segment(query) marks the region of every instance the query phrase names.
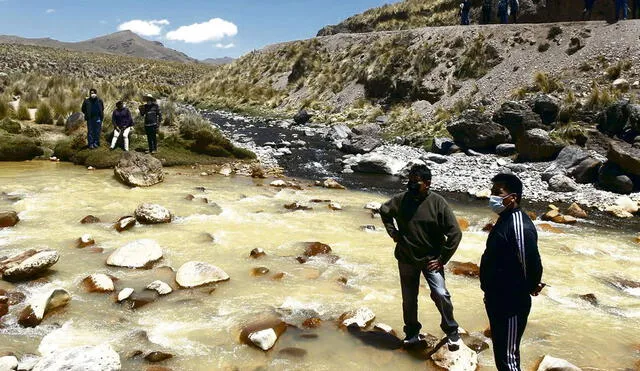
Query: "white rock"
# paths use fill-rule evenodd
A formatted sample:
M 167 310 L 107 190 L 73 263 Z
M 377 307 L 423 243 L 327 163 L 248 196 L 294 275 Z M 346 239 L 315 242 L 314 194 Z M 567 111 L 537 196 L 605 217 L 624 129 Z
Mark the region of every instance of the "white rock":
M 137 240 L 119 248 L 110 255 L 107 260 L 107 265 L 131 268 L 142 268 L 162 258 L 163 254 L 162 249 L 156 241 L 148 239 L 143 239 L 141 240 Z
M 619 78 L 612 82 L 612 85 L 615 90 L 616 89 L 625 91 L 629 89 L 629 83 L 626 79 L 620 78 Z
M 95 244 L 95 240 L 93 238 L 90 234 L 83 234 L 78 240 L 78 247 L 82 248 L 93 245 Z
M 117 297 L 118 302 L 121 302 L 127 299 L 133 294 L 134 290 L 133 288 L 123 288 L 118 294 L 118 299 Z
M 342 323 L 343 326 L 348 327 L 353 324 L 357 324 L 359 328 L 364 328 L 375 319 L 375 313 L 365 306 L 354 311 L 346 313 L 344 316 Z
M 158 280 L 155 281 L 151 283 L 146 287 L 147 289 L 156 291 L 159 295 L 165 295 L 169 294 L 173 291 L 171 287 L 166 283 L 162 281 Z
M 373 328 L 384 332 L 390 334 L 394 333 L 394 332 L 393 328 L 389 325 L 382 323 L 376 323 Z
M 432 359 L 436 365 L 446 370 L 453 371 L 475 371 L 478 367 L 478 357 L 477 353 L 462 343 L 457 351 L 449 351 L 446 345 L 444 345 L 438 349 L 438 351 L 431 356 Z
M 565 371 L 580 371 L 582 370 L 578 367 L 565 360 L 557 358 L 547 355 L 545 355 L 538 367 L 537 371 L 554 371 L 558 370 Z
M 364 208 L 369 210 L 378 211 L 379 211 L 382 206 L 383 205 L 379 202 L 370 202 L 366 204 Z
M 184 264 L 179 268 L 176 274 L 176 281 L 182 288 L 190 288 L 212 283 L 229 280 L 230 278 L 228 274 L 221 269 L 208 263 L 192 261 Z
M 32 371 L 35 366 L 40 359 L 40 357 L 34 356 L 24 356 L 19 362 L 17 369 L 17 371 Z
M 82 346 L 55 352 L 44 357 L 38 361 L 33 370 L 34 371 L 117 371 L 121 370 L 121 366 L 120 357 L 111 346 L 106 344 L 98 346 Z
M 283 180 L 276 180 L 272 182 L 271 181 L 270 186 L 275 187 L 287 187 L 287 183 Z
M 113 281 L 110 277 L 104 274 L 92 274 L 83 280 L 88 289 L 92 292 L 100 292 L 104 293 L 107 292 L 111 292 L 115 290 Z
M 615 200 L 616 205 L 620 207 L 623 210 L 627 212 L 632 214 L 638 212 L 639 208 L 637 202 L 633 201 L 630 197 L 626 196 L 622 196 Z
M 17 264 L 10 267 L 4 271 L 3 276 L 4 279 L 13 280 L 21 280 L 26 279 L 44 272 L 56 263 L 59 259 L 59 255 L 57 251 L 49 250 L 39 252 Z
M 173 216 L 171 212 L 163 206 L 155 204 L 144 203 L 139 205 L 134 214 L 137 221 L 142 224 L 156 224 L 167 223 L 171 222 Z
M 71 298 L 70 294 L 65 289 L 58 288 L 36 296 L 31 299 L 28 306 L 24 308 L 20 315 L 18 322 L 24 327 L 34 327 L 38 325 L 50 311 L 67 305 Z
M 224 176 L 230 176 L 233 172 L 232 168 L 228 165 L 224 165 L 219 171 L 218 173 Z
M 342 206 L 338 203 L 336 202 L 332 202 L 330 203 L 329 203 L 328 207 L 332 210 L 338 211 L 343 210 Z
M 250 334 L 249 337 L 250 341 L 262 350 L 266 351 L 272 348 L 275 344 L 278 339 L 276 332 L 271 328 L 259 331 Z
M 0 371 L 9 371 L 17 369 L 18 365 L 18 361 L 16 357 L 14 356 L 3 356 L 5 357 L 0 357 Z

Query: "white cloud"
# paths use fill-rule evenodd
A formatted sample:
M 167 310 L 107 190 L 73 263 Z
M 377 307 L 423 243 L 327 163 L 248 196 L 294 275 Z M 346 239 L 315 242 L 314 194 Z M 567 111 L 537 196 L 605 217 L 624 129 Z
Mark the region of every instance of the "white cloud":
M 157 36 L 161 34 L 163 26 L 170 24 L 168 20 L 165 19 L 161 20 L 152 20 L 148 21 L 142 20 L 133 20 L 123 23 L 118 26 L 119 31 L 129 30 L 133 32 L 142 36 Z
M 214 45 L 216 48 L 227 49 L 234 48 L 235 46 L 235 44 L 233 43 L 226 44 L 218 43 Z
M 197 23 L 186 26 L 182 26 L 177 29 L 167 33 L 166 37 L 170 40 L 182 41 L 188 43 L 200 43 L 208 41 L 220 41 L 226 37 L 230 37 L 234 36 L 238 33 L 238 29 L 235 24 L 219 18 L 213 18 L 206 22 L 202 23 Z
M 55 9 L 47 9 L 45 12 L 48 14 L 54 13 L 55 11 Z

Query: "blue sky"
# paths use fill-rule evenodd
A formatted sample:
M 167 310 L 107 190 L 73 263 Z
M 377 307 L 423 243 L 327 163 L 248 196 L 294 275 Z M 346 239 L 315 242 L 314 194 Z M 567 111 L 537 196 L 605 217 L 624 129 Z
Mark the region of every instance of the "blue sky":
M 269 44 L 312 37 L 325 25 L 337 23 L 347 17 L 373 7 L 396 1 L 392 0 L 324 0 L 320 1 L 304 0 L 207 0 L 157 1 L 143 0 L 134 1 L 114 0 L 107 1 L 31 0 L 0 0 L 0 34 L 16 35 L 24 37 L 49 37 L 62 41 L 80 41 L 114 32 L 121 28 L 132 29 L 145 38 L 162 42 L 167 46 L 199 59 L 228 56 L 236 57 Z

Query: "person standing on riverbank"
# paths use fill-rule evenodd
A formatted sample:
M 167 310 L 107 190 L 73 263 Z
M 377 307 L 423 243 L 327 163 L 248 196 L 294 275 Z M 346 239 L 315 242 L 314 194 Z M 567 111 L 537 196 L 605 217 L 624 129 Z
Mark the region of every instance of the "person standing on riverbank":
M 526 326 L 531 307 L 531 296 L 537 296 L 544 286 L 541 282 L 543 268 L 537 246 L 537 231 L 531 219 L 520 208 L 523 186 L 518 177 L 512 174 L 498 174 L 492 179 L 493 183 L 489 207 L 500 216 L 488 237 L 485 250 L 481 258 L 480 275 L 481 288 L 484 293 L 485 308 L 490 321 L 491 335 L 496 366 L 499 371 L 508 370 L 520 370 L 520 342 Z
M 124 150 L 127 151 L 129 150 L 129 135 L 130 131 L 134 124 L 131 114 L 129 110 L 121 100 L 116 103 L 116 108 L 112 114 L 112 122 L 114 126 L 114 131 L 110 149 L 112 150 L 115 149 L 117 141 L 120 135 L 122 135 L 124 143 Z
M 140 108 L 140 114 L 144 120 L 145 131 L 147 136 L 149 150 L 148 153 L 157 153 L 157 134 L 162 117 L 161 111 L 159 106 L 154 98 L 151 94 L 146 94 L 143 99 L 145 103 Z
M 628 16 L 627 1 L 628 0 L 615 0 L 615 17 L 616 21 L 621 20 L 626 20 Z
M 460 9 L 461 25 L 469 25 L 470 23 L 471 0 L 462 0 L 460 4 Z
M 507 24 L 508 22 L 508 4 L 507 0 L 499 0 L 497 7 L 498 7 L 498 17 L 500 21 L 501 24 Z
M 89 92 L 89 97 L 84 100 L 82 106 L 81 110 L 87 123 L 87 129 L 88 149 L 94 149 L 100 147 L 100 137 L 102 129 L 102 123 L 104 119 L 104 105 L 102 100 L 97 95 L 97 90 L 93 88 Z
M 447 336 L 447 343 L 451 352 L 459 349 L 461 341 L 458 331 L 458 325 L 453 316 L 453 306 L 450 295 L 445 284 L 444 267 L 457 249 L 462 237 L 462 233 L 455 216 L 444 198 L 430 190 L 432 176 L 429 168 L 425 165 L 416 165 L 411 168 L 409 175 L 408 191 L 398 194 L 382 205 L 380 212 L 382 220 L 389 235 L 396 243 L 395 254 L 398 264 L 401 287 L 405 338 L 404 343 L 407 348 L 416 345 L 424 340 L 424 336 L 419 333 L 422 326 L 418 320 L 418 298 L 421 274 L 425 276 L 431 292 L 431 296 L 441 316 L 440 326 Z
M 596 0 L 585 0 L 585 7 L 583 13 L 583 20 L 591 20 L 592 13 L 595 1 Z
M 493 0 L 485 0 L 483 1 L 482 10 L 482 24 L 489 24 L 492 22 L 493 12 Z

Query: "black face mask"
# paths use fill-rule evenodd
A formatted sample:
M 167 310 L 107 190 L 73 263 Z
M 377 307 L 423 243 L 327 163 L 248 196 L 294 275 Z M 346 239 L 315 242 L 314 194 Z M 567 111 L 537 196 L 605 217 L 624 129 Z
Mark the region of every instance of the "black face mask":
M 418 182 L 409 182 L 407 186 L 409 193 L 415 196 L 419 195 L 420 193 L 421 184 Z

